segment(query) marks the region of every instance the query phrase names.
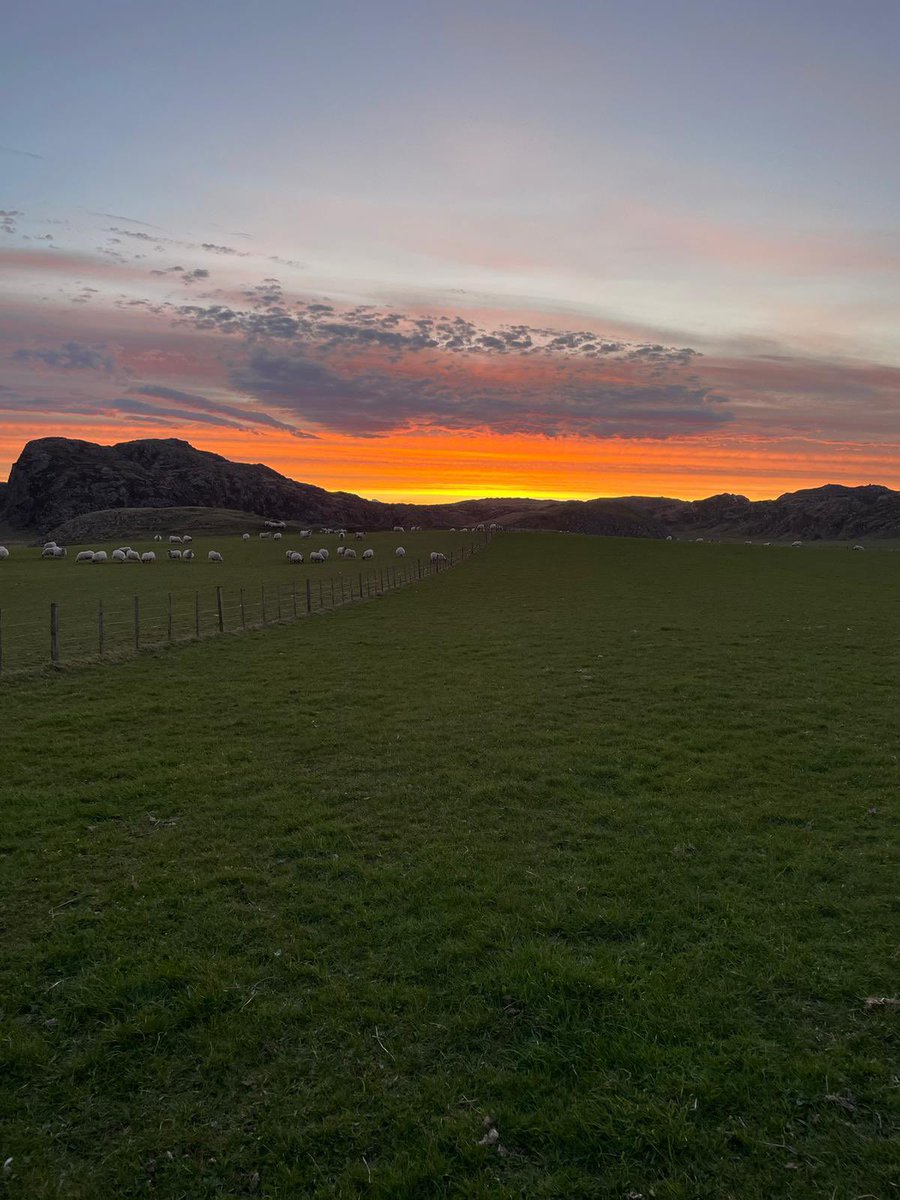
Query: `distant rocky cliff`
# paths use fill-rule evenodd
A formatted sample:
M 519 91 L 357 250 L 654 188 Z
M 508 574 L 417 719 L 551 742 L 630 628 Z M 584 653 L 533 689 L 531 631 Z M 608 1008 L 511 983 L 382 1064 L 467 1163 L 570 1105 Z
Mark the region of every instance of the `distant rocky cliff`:
M 41 438 L 28 443 L 12 470 L 8 484 L 0 486 L 0 517 L 8 525 L 37 534 L 46 533 L 77 517 L 103 510 L 194 507 L 232 510 L 312 525 L 339 525 L 369 529 L 390 528 L 393 524 L 459 527 L 492 520 L 510 528 L 551 529 L 593 534 L 652 537 L 705 535 L 836 540 L 900 536 L 900 493 L 878 485 L 855 487 L 831 485 L 786 494 L 774 500 L 752 502 L 742 495 L 722 494 L 698 501 L 645 497 L 575 501 L 493 498 L 438 505 L 387 504 L 290 480 L 264 465 L 236 463 L 176 439 L 148 439 L 106 446 L 63 438 Z

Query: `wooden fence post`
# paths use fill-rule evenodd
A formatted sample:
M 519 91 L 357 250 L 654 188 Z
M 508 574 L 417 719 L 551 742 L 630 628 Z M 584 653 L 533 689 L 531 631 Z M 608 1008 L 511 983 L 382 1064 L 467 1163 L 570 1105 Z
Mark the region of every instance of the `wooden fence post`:
M 262 622 L 264 626 L 267 622 L 266 603 L 265 586 L 261 585 L 261 600 Z
M 306 603 L 307 613 L 311 613 L 311 583 L 309 577 L 306 578 Z
M 319 592 L 319 607 L 321 610 L 324 606 L 323 595 L 323 582 L 320 577 Z
M 222 586 L 217 585 L 216 590 L 218 624 L 219 632 L 224 633 L 224 612 Z
M 201 632 L 200 609 L 200 602 L 199 591 L 195 591 L 195 635 L 197 640 L 199 640 Z
M 140 650 L 140 613 L 139 596 L 134 596 L 134 642 L 136 651 Z
M 297 607 L 296 588 L 295 583 L 292 582 L 292 609 L 294 618 L 298 617 L 297 616 Z
M 245 607 L 244 590 L 241 586 L 239 593 L 240 607 L 241 621 L 242 629 L 246 630 L 246 616 Z
M 418 577 L 421 581 L 422 575 L 422 569 L 421 558 L 417 559 L 418 569 Z
M 173 640 L 173 601 L 172 594 L 170 591 L 167 595 L 167 640 L 172 643 Z
M 331 604 L 332 610 L 335 606 L 335 584 L 334 577 L 332 574 L 331 581 Z
M 50 609 L 50 630 L 51 652 L 51 661 L 55 663 L 59 661 L 58 624 L 58 606 L 56 602 L 51 602 Z

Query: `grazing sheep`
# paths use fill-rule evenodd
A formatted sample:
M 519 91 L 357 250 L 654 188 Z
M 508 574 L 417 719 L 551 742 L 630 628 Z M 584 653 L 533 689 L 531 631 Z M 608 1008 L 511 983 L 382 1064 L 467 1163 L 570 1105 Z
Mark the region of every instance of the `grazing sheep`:
M 117 549 L 112 552 L 111 559 L 114 562 L 126 562 L 126 555 L 121 549 Z
M 395 556 L 400 557 L 404 557 L 406 554 L 405 547 L 400 546 L 395 549 Z
M 356 540 L 363 540 L 365 536 L 366 535 L 362 532 L 356 531 L 355 536 Z
M 344 553 L 342 557 L 346 560 L 356 559 L 357 555 L 356 550 L 351 548 L 347 548 Z
M 189 543 L 193 541 L 192 535 L 187 534 L 182 536 L 182 543 Z
M 315 551 L 310 554 L 309 559 L 310 563 L 324 563 L 325 559 L 320 552 Z
M 193 561 L 195 557 L 195 553 L 192 549 L 188 549 L 183 552 L 182 557 L 182 561 Z
M 857 544 L 852 547 L 853 550 L 860 551 L 864 550 L 865 548 L 862 544 Z
M 299 536 L 302 538 L 310 538 L 312 530 L 308 529 L 304 529 L 306 530 L 301 530 Z
M 50 549 L 54 549 L 57 547 L 57 543 L 54 541 L 49 541 L 43 544 L 43 550 Z
M 302 564 L 304 560 L 304 557 L 302 553 L 295 551 L 290 551 L 288 554 L 288 561 L 292 564 Z
M 403 532 L 405 531 L 404 527 L 399 525 L 395 525 L 393 528 L 393 532 Z
M 251 539 L 250 538 L 250 534 L 246 532 L 242 534 L 242 540 L 246 541 Z
M 803 543 L 800 539 L 795 541 L 791 543 L 791 548 L 796 548 L 801 547 Z
M 336 549 L 336 553 L 338 557 L 343 557 L 346 552 L 346 547 L 340 546 Z
M 180 544 L 182 542 L 182 538 L 178 535 L 169 535 L 168 539 L 169 543 L 175 544 L 176 543 Z
M 8 548 L 4 546 L 0 546 L 0 561 L 7 559 L 10 555 Z
M 126 561 L 132 561 L 139 562 L 141 559 L 140 553 L 132 549 L 128 549 L 126 552 Z
M 104 563 L 108 561 L 108 557 L 107 552 L 103 551 L 93 552 L 92 559 L 93 563 Z
M 171 560 L 180 560 L 182 556 L 182 551 L 175 549 L 169 549 L 168 554 L 168 558 Z
M 156 556 L 154 552 L 150 551 L 144 552 L 141 556 L 141 562 L 149 564 L 156 562 Z
M 440 563 L 446 561 L 446 557 L 443 553 L 437 552 L 431 552 L 430 557 L 430 561 L 433 563 Z
M 261 539 L 268 539 L 272 537 L 271 532 L 260 532 L 258 536 Z
M 212 563 L 220 563 L 224 561 L 222 556 L 220 552 L 211 549 L 208 553 L 208 561 Z
M 50 547 L 45 547 L 42 551 L 42 558 L 61 558 L 66 556 L 66 552 L 64 548 L 55 545 Z
M 375 555 L 374 549 L 370 548 L 364 551 L 362 557 L 364 561 L 374 559 Z
M 163 540 L 161 534 L 158 533 L 154 535 L 153 540 L 156 542 L 160 542 Z
M 283 536 L 281 532 L 277 532 L 273 534 L 273 540 L 281 540 Z
M 324 560 L 327 560 L 329 556 L 329 551 L 325 548 L 320 548 L 319 552 L 322 556 Z
M 94 551 L 83 551 L 78 553 L 75 559 L 76 563 L 81 562 L 92 562 L 94 557 Z

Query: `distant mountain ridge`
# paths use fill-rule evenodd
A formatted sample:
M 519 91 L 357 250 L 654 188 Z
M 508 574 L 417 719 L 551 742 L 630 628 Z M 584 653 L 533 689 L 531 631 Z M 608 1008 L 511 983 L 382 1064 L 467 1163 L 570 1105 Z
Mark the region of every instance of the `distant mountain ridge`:
M 110 510 L 200 508 L 223 509 L 306 524 L 379 529 L 395 525 L 460 526 L 493 521 L 510 528 L 550 529 L 615 536 L 661 537 L 701 533 L 728 536 L 841 540 L 868 537 L 900 537 L 900 492 L 875 484 L 854 487 L 830 484 L 761 501 L 726 493 L 695 501 L 641 496 L 582 501 L 488 498 L 433 505 L 389 504 L 292 480 L 261 464 L 237 463 L 178 439 L 144 439 L 107 446 L 65 438 L 41 438 L 29 442 L 13 467 L 7 485 L 0 484 L 0 518 L 6 525 L 43 535 L 86 515 Z

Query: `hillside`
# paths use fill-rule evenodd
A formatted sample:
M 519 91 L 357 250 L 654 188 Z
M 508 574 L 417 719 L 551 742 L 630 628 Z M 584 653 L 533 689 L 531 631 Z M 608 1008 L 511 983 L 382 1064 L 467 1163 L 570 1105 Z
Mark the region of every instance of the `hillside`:
M 0 528 L 18 529 L 33 536 L 54 533 L 75 541 L 67 523 L 79 519 L 75 531 L 89 537 L 135 529 L 137 510 L 207 510 L 226 511 L 208 531 L 224 527 L 236 513 L 252 514 L 254 522 L 271 517 L 311 525 L 342 525 L 373 530 L 416 524 L 432 527 L 470 526 L 482 522 L 497 522 L 508 528 L 547 529 L 612 536 L 654 537 L 699 535 L 836 540 L 900 536 L 900 493 L 879 485 L 853 487 L 830 485 L 785 494 L 773 500 L 755 501 L 728 492 L 697 501 L 641 496 L 578 501 L 538 500 L 526 498 L 483 498 L 436 505 L 390 504 L 294 481 L 263 465 L 236 463 L 177 439 L 147 439 L 106 446 L 64 438 L 45 438 L 30 441 L 13 467 L 8 484 L 0 486 Z M 163 513 L 149 518 L 148 528 L 172 519 Z M 112 517 L 113 512 L 130 513 L 127 518 Z

